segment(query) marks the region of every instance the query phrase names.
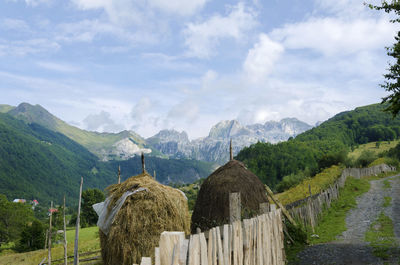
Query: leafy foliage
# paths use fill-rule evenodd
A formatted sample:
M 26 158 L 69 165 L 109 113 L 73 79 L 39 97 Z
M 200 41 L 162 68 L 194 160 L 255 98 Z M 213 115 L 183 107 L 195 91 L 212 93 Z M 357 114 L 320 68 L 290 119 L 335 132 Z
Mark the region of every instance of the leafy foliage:
M 15 203 L 8 201 L 4 195 L 0 194 L 0 245 L 6 243 L 14 241 L 20 237 L 21 231 L 24 226 L 28 223 L 33 220 L 33 212 L 31 208 L 27 205 L 20 203 Z
M 33 250 L 42 249 L 45 243 L 45 237 L 46 239 L 45 231 L 45 227 L 42 222 L 38 221 L 40 220 L 35 219 L 31 224 L 26 224 L 21 233 L 21 237 L 18 243 L 17 248 L 20 252 L 32 251 Z
M 264 143 L 258 143 L 244 149 L 237 155 L 237 159 L 243 161 L 261 180 L 273 189 L 284 177 L 292 174 L 296 175 L 307 169 L 313 175 L 333 165 L 342 164 L 350 165 L 346 154 L 353 148 L 358 145 L 373 141 L 391 141 L 400 137 L 400 118 L 393 119 L 391 115 L 383 111 L 387 105 L 375 104 L 338 114 L 321 125 L 299 135 L 294 139 L 276 144 Z
M 383 99 L 383 102 L 388 102 L 389 104 L 386 110 L 393 114 L 394 117 L 399 113 L 400 109 L 400 31 L 398 31 L 396 36 L 394 37 L 396 41 L 392 47 L 386 47 L 388 56 L 393 57 L 395 62 L 393 64 L 389 63 L 388 73 L 384 74 L 386 80 L 381 86 L 387 91 L 392 93 Z M 390 22 L 395 23 L 400 23 L 400 2 L 397 0 L 393 0 L 389 2 L 387 1 L 382 1 L 381 6 L 369 5 L 370 8 L 378 10 L 383 10 L 387 13 L 395 13 L 397 17 Z
M 101 202 L 105 200 L 105 196 L 103 192 L 101 190 L 97 189 L 88 189 L 82 192 L 82 203 L 81 222 L 81 226 L 84 227 L 95 225 L 96 225 L 98 218 L 98 217 L 92 206 L 93 204 Z

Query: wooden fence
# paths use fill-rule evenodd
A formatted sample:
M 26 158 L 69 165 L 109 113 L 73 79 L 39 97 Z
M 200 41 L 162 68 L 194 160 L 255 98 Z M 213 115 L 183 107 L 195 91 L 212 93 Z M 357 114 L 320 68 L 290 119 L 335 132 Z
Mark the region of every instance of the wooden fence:
M 238 220 L 222 226 L 213 228 L 204 233 L 192 234 L 187 240 L 183 232 L 163 232 L 160 237 L 159 247 L 155 248 L 154 265 L 262 265 L 278 265 L 285 264 L 284 240 L 281 208 L 258 216 L 251 219 L 246 219 L 242 221 Z M 152 265 L 152 259 L 148 257 L 143 257 L 140 265 Z
M 389 166 L 385 164 L 381 164 L 373 167 L 367 168 L 347 168 L 343 170 L 341 175 L 334 184 L 324 191 L 318 194 L 312 196 L 305 199 L 294 202 L 285 206 L 293 217 L 299 222 L 306 228 L 311 228 L 313 232 L 316 225 L 317 225 L 321 214 L 323 210 L 330 207 L 332 201 L 337 200 L 339 195 L 339 189 L 344 187 L 346 180 L 348 176 L 352 176 L 356 178 L 359 178 L 372 175 L 375 175 L 386 172 L 395 171 L 396 168 Z

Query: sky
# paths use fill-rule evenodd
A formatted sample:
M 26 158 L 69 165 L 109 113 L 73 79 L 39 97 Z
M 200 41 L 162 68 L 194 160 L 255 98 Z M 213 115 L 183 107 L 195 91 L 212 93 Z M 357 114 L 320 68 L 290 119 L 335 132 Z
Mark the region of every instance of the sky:
M 145 137 L 150 137 L 162 129 L 185 130 L 191 139 L 208 135 L 210 128 L 219 121 L 236 119 L 243 125 L 295 117 L 312 125 L 325 120 L 340 112 L 364 105 L 380 102 L 387 93 L 380 87 L 390 59 L 386 54 L 385 46 L 393 45 L 396 26 L 389 22 L 390 16 L 382 11 L 371 10 L 360 0 L 245 0 L 241 1 L 203 0 L 1 0 L 0 5 L 0 104 L 18 105 L 22 102 L 39 104 L 64 121 L 87 130 L 117 132 L 125 129 L 134 131 Z

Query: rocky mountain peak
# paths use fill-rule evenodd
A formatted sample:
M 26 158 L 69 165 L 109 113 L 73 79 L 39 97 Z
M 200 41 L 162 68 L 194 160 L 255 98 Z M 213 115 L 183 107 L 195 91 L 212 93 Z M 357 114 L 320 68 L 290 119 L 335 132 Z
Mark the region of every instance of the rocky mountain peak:
M 210 132 L 208 137 L 215 139 L 225 139 L 230 138 L 234 136 L 242 134 L 248 131 L 247 130 L 244 126 L 243 126 L 236 120 L 226 120 L 218 123 L 211 128 Z
M 147 139 L 153 140 L 156 139 L 160 142 L 173 142 L 188 143 L 189 141 L 189 139 L 187 134 L 185 131 L 179 132 L 175 130 L 171 129 L 173 130 L 164 129 L 166 130 L 161 130 L 160 132 L 153 136 Z

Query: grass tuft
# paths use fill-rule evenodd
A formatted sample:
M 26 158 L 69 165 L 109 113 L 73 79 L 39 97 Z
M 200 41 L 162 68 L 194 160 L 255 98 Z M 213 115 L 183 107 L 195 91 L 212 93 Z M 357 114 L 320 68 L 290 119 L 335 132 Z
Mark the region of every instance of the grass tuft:
M 384 200 L 383 207 L 387 207 L 391 205 L 392 198 L 390 197 L 384 197 Z
M 393 221 L 387 216 L 382 212 L 381 212 L 377 220 L 373 223 L 371 225 L 369 229 L 365 235 L 365 241 L 370 242 L 370 243 L 374 250 L 373 251 L 374 255 L 381 258 L 386 260 L 389 259 L 392 250 L 396 248 L 395 237 L 394 232 Z
M 315 227 L 315 233 L 320 237 L 318 238 L 309 236 L 309 241 L 313 244 L 322 243 L 331 241 L 335 240 L 337 236 L 347 230 L 345 221 L 346 215 L 349 210 L 353 208 L 357 205 L 356 198 L 370 189 L 370 184 L 368 180 L 362 179 L 356 179 L 349 177 L 346 181 L 345 185 L 340 191 L 340 195 L 338 200 L 333 202 L 330 208 L 324 211 L 322 215 L 319 223 L 317 227 Z

